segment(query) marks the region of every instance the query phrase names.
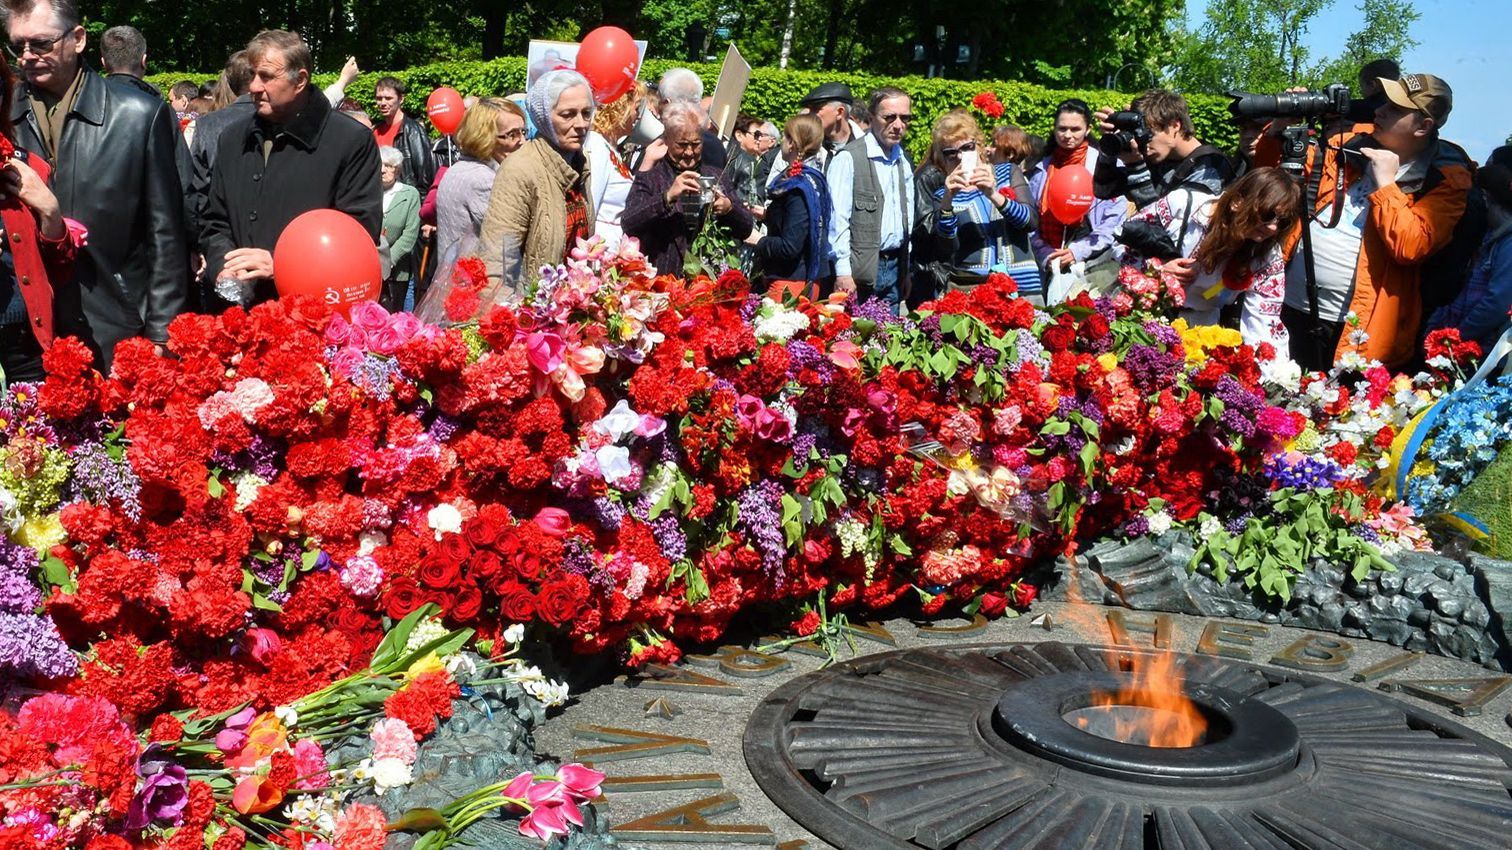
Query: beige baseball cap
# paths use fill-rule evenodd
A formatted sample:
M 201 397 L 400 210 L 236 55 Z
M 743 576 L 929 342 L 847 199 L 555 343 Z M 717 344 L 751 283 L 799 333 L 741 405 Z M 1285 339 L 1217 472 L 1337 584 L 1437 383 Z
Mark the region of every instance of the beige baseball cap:
M 1446 122 L 1452 108 L 1452 91 L 1447 83 L 1438 77 L 1426 74 L 1406 74 L 1399 79 L 1379 78 L 1385 95 L 1393 103 L 1403 108 L 1420 112 L 1434 119 L 1436 125 L 1441 128 Z

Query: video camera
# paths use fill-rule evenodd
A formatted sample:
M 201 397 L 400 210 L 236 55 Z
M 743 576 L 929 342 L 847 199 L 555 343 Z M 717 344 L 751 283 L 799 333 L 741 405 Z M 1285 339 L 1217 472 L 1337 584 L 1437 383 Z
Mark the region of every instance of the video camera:
M 1349 87 L 1341 83 L 1326 85 L 1322 91 L 1287 92 L 1274 95 L 1264 95 L 1237 91 L 1227 92 L 1232 100 L 1228 108 L 1236 119 L 1260 119 L 1279 118 L 1318 119 L 1344 116 L 1357 123 L 1371 121 L 1377 101 L 1352 98 Z
M 1146 123 L 1144 115 L 1140 112 L 1131 110 L 1114 112 L 1105 120 L 1116 128 L 1114 132 L 1105 133 L 1098 141 L 1099 151 L 1106 156 L 1115 157 L 1127 150 L 1132 142 L 1142 151 L 1153 136 Z

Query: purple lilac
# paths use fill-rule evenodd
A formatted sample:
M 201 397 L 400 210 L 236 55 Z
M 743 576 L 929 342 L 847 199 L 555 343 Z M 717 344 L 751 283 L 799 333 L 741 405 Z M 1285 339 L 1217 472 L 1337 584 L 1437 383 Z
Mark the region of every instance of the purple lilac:
M 782 487 L 772 480 L 764 480 L 749 487 L 740 494 L 737 501 L 739 515 L 738 524 L 745 532 L 748 540 L 762 557 L 763 569 L 767 576 L 781 580 L 781 569 L 786 552 L 779 509 Z
M 863 303 L 855 304 L 850 311 L 854 319 L 873 321 L 879 327 L 884 327 L 898 323 L 902 320 L 895 314 L 892 305 L 883 299 L 872 298 Z M 935 328 L 938 329 L 938 318 L 935 318 Z
M 123 512 L 132 519 L 140 518 L 140 482 L 124 456 L 119 460 L 112 458 L 107 448 L 101 443 L 88 442 L 78 445 L 71 454 L 73 469 L 65 488 L 65 501 L 85 501 L 97 504 L 119 504 Z
M 0 613 L 0 668 L 18 676 L 49 678 L 57 678 L 75 675 L 78 669 L 78 660 L 64 642 L 51 619 L 31 614 Z
M 764 301 L 763 296 L 758 293 L 753 292 L 747 296 L 746 300 L 742 304 L 740 311 L 740 316 L 742 320 L 748 324 L 754 319 L 761 305 Z
M 811 451 L 816 448 L 818 440 L 817 433 L 800 431 L 793 438 L 791 445 L 792 455 L 796 464 L 806 463 L 810 456 Z
M 592 502 L 592 508 L 596 513 L 600 526 L 607 530 L 617 530 L 626 516 L 626 509 L 616 501 L 606 496 L 595 498 Z
M 443 414 L 437 414 L 427 429 L 432 438 L 439 443 L 443 443 L 454 437 L 460 429 L 461 424 L 458 420 Z
M 1151 321 L 1144 324 L 1144 329 L 1160 344 L 1166 346 L 1173 346 L 1180 343 L 1180 333 L 1169 324 L 1162 322 Z
M 1015 365 L 1020 365 L 1031 362 L 1039 362 L 1044 360 L 1045 349 L 1031 331 L 1020 328 L 1015 331 L 1016 341 L 1017 361 Z
M 1361 524 L 1350 527 L 1351 532 L 1356 536 L 1368 543 L 1379 546 L 1382 542 L 1380 535 L 1376 529 L 1368 525 Z
M 670 561 L 678 561 L 687 557 L 687 540 L 681 529 L 676 517 L 670 514 L 665 514 L 650 523 L 653 534 L 664 556 Z
M 1131 346 L 1124 356 L 1122 366 L 1129 374 L 1136 387 L 1145 392 L 1157 390 L 1168 382 L 1178 364 L 1174 356 L 1153 346 L 1136 344 Z
M 0 612 L 13 613 L 33 613 L 41 601 L 41 593 L 29 578 L 30 573 L 7 570 L 0 571 Z
M 1122 533 L 1127 537 L 1142 537 L 1149 534 L 1149 527 L 1147 518 L 1141 515 L 1130 518 L 1125 522 L 1122 528 Z
M 1224 375 L 1215 387 L 1215 396 L 1224 403 L 1225 408 L 1220 420 L 1221 426 L 1247 439 L 1253 437 L 1255 433 L 1254 420 L 1262 406 L 1262 401 L 1230 375 Z

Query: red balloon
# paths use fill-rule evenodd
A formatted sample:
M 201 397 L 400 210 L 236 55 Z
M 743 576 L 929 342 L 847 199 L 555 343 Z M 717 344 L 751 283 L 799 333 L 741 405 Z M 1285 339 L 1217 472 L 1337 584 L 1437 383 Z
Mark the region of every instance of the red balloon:
M 444 135 L 450 135 L 456 132 L 462 122 L 465 108 L 462 97 L 456 90 L 449 87 L 442 87 L 434 90 L 427 99 L 427 114 L 432 124 Z
M 1070 225 L 1078 224 L 1094 204 L 1092 175 L 1085 167 L 1069 165 L 1058 169 L 1045 185 L 1048 196 L 1048 210 L 1061 224 Z
M 275 286 L 281 297 L 299 294 L 316 297 L 344 316 L 353 304 L 379 298 L 382 284 L 380 260 L 376 244 L 366 229 L 351 215 L 332 209 L 317 209 L 301 214 L 288 224 L 276 243 L 273 254 Z
M 591 83 L 597 104 L 607 104 L 630 90 L 639 72 L 640 62 L 639 50 L 629 33 L 618 27 L 604 26 L 589 32 L 581 42 L 576 59 L 576 69 Z

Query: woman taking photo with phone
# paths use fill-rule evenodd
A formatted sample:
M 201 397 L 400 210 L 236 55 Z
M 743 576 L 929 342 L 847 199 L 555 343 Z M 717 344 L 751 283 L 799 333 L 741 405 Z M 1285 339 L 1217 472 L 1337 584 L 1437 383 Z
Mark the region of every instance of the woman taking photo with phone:
M 1028 199 L 1029 189 L 1021 171 L 1007 163 L 989 164 L 982 132 L 969 112 L 957 108 L 940 117 L 934 127 L 930 162 L 944 177 L 944 185 L 934 190 L 935 204 L 921 224 L 932 243 L 931 279 L 937 296 L 946 289 L 971 287 L 984 281 L 990 272 L 1011 273 L 1023 297 L 1040 295 L 1039 275 L 1029 253 L 1028 235 L 1037 225 L 1039 215 L 1033 206 L 1019 199 Z

